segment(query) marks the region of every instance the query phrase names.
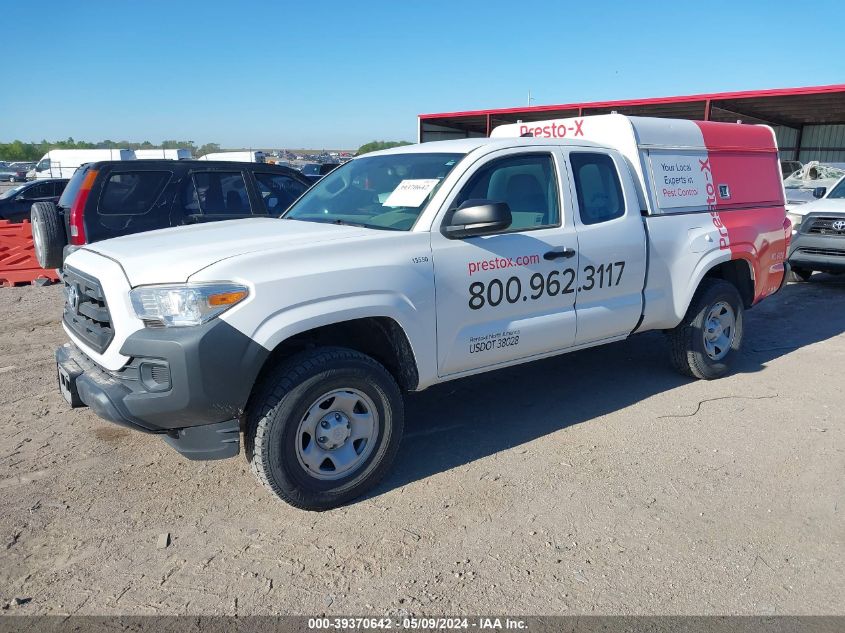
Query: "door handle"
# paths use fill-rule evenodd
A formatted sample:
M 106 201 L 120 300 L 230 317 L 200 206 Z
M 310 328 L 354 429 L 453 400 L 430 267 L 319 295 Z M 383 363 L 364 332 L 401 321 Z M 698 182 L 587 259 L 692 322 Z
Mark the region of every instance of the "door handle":
M 570 258 L 576 255 L 576 249 L 567 247 L 566 248 L 553 250 L 545 253 L 543 257 L 546 260 L 552 260 L 562 258 Z

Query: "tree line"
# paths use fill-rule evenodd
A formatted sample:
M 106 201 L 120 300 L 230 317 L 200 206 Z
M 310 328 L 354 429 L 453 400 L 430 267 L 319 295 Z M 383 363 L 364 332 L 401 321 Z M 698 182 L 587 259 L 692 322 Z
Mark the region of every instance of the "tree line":
M 16 140 L 9 143 L 0 143 L 0 159 L 8 161 L 37 161 L 51 149 L 142 149 L 171 149 L 186 148 L 191 150 L 194 156 L 199 156 L 208 153 L 221 151 L 220 145 L 216 143 L 207 143 L 199 147 L 192 141 L 168 140 L 163 141 L 159 144 L 154 144 L 149 141 L 139 142 L 105 140 L 98 142 L 77 141 L 71 137 L 62 141 L 51 141 L 43 140 L 39 143 Z
M 412 144 L 406 141 L 372 141 L 363 145 L 357 150 L 357 154 L 359 155 L 374 151 L 375 151 Z
M 43 140 L 39 143 L 16 140 L 9 143 L 0 143 L 0 159 L 8 161 L 37 161 L 51 149 L 167 149 L 173 149 L 186 148 L 191 150 L 194 156 L 201 156 L 208 153 L 223 151 L 218 143 L 207 143 L 198 147 L 193 141 L 167 140 L 163 141 L 159 144 L 154 144 L 149 141 L 139 142 L 104 140 L 97 142 L 77 141 L 69 136 L 66 140 L 56 141 Z M 411 144 L 406 141 L 371 141 L 361 146 L 357 151 L 359 155 L 374 151 Z

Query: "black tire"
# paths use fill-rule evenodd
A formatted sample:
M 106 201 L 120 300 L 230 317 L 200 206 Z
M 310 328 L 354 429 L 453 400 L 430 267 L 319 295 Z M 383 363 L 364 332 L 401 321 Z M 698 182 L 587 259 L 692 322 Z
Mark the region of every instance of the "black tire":
M 404 426 L 404 410 L 401 392 L 391 374 L 380 364 L 368 356 L 349 349 L 327 347 L 303 352 L 280 364 L 257 386 L 246 412 L 245 452 L 252 471 L 259 481 L 282 500 L 298 508 L 319 511 L 335 508 L 357 498 L 377 484 L 390 467 L 398 450 Z M 313 476 L 300 462 L 297 451 L 299 427 L 311 405 L 324 394 L 334 389 L 355 389 L 369 397 L 375 406 L 379 421 L 376 438 L 367 458 L 346 476 L 329 481 Z
M 684 318 L 678 326 L 667 333 L 670 341 L 672 364 L 677 371 L 689 377 L 709 380 L 721 377 L 728 372 L 741 347 L 743 332 L 743 307 L 742 300 L 735 286 L 720 279 L 705 278 L 699 286 Z M 708 355 L 705 345 L 705 322 L 709 314 L 719 303 L 728 304 L 733 311 L 734 317 L 734 331 L 730 345 L 724 356 L 715 359 Z
M 31 212 L 32 231 L 35 254 L 40 266 L 46 269 L 53 269 L 62 267 L 63 248 L 66 243 L 66 236 L 64 227 L 56 205 L 51 202 L 37 202 L 32 205 Z
M 813 271 L 811 270 L 800 268 L 796 268 L 792 267 L 790 271 L 790 275 L 788 281 L 799 282 L 805 282 L 809 280 L 812 275 Z

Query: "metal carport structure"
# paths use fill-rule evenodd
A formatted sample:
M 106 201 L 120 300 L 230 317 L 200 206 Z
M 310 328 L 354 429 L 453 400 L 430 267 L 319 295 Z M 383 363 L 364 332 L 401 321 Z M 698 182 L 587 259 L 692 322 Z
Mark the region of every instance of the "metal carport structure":
M 418 138 L 420 142 L 457 138 L 489 136 L 493 128 L 502 124 L 610 113 L 702 120 L 767 124 L 775 127 L 782 159 L 833 161 L 845 162 L 845 84 L 822 86 L 704 94 L 683 96 L 579 103 L 427 114 L 418 115 Z

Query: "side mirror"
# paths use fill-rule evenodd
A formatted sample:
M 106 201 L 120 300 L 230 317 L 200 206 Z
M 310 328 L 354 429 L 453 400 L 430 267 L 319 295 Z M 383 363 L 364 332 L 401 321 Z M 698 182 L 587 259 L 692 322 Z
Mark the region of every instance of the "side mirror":
M 482 199 L 472 199 L 464 202 L 458 208 L 451 212 L 443 229 L 444 236 L 450 239 L 460 239 L 499 232 L 509 227 L 512 222 L 512 216 L 508 203 Z
M 813 189 L 813 196 L 816 198 L 822 198 L 825 196 L 826 192 L 826 187 L 817 187 Z

